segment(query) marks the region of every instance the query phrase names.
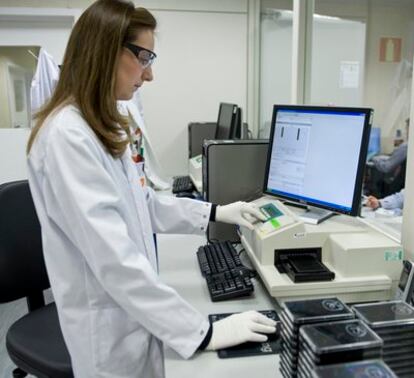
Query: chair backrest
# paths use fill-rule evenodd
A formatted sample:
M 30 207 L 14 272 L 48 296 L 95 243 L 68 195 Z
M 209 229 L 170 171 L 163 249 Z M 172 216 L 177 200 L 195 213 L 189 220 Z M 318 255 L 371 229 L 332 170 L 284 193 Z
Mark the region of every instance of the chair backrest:
M 43 256 L 40 226 L 27 180 L 0 184 L 0 304 L 24 297 L 35 296 L 50 287 Z

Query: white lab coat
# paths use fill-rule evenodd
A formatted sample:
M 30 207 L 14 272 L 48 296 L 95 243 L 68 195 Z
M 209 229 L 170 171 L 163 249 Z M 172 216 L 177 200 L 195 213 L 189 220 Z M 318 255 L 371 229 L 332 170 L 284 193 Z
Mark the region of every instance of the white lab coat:
M 60 73 L 59 67 L 51 55 L 46 52 L 42 47 L 39 53 L 37 67 L 31 83 L 31 110 L 33 114 L 37 111 L 48 101 L 52 94 L 58 81 Z
M 399 216 L 403 214 L 402 213 L 404 205 L 404 189 L 401 190 L 401 191 L 388 196 L 380 200 L 381 206 L 383 208 L 389 210 L 393 210 L 395 215 Z
M 190 357 L 202 341 L 209 327 L 208 321 L 172 289 L 159 281 L 153 232 L 203 234 L 207 225 L 212 205 L 194 200 L 155 195 L 152 189 L 140 187 L 136 170 L 128 149 L 120 160 L 108 154 L 75 107 L 67 105 L 50 118 L 40 131 L 28 159 L 30 186 L 42 229 L 44 255 L 64 337 L 71 356 L 75 377 L 79 378 L 164 377 L 162 342 L 174 349 L 184 358 Z M 181 253 L 171 249 L 170 253 Z

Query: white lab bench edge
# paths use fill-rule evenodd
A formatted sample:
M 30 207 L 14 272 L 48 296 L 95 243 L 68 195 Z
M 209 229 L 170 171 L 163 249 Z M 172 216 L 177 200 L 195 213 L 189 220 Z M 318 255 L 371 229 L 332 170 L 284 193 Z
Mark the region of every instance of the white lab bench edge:
M 197 260 L 196 254 L 198 247 L 207 243 L 206 236 L 188 235 L 168 235 L 163 234 L 157 235 L 160 275 L 162 281 L 175 289 L 181 296 L 207 317 L 209 314 L 238 312 L 250 310 L 263 310 L 272 309 L 281 311 L 277 301 L 268 294 L 259 278 L 253 279 L 255 290 L 253 296 L 218 302 L 212 302 L 209 295 L 205 279 L 201 275 Z M 234 375 L 238 378 L 250 378 L 257 375 L 261 378 L 281 378 L 282 376 L 279 370 L 279 355 L 256 356 L 236 358 L 219 359 L 216 352 L 198 352 L 186 361 L 171 349 L 165 348 L 165 362 L 166 378 L 180 378 L 192 375 L 198 378 L 227 378 Z M 393 220 L 372 219 L 373 215 L 364 211 L 363 215 L 368 222 L 377 226 L 391 236 L 398 240 L 401 236 L 401 226 L 400 222 Z M 386 221 L 395 222 L 397 227 L 390 228 Z M 246 254 L 243 258 L 247 259 Z
M 212 302 L 210 298 L 205 280 L 201 275 L 197 260 L 196 252 L 199 246 L 207 244 L 205 236 L 187 235 L 158 235 L 157 240 L 160 271 L 160 276 L 163 282 L 175 289 L 181 296 L 207 317 L 208 314 L 217 313 L 240 312 L 250 310 L 257 310 L 278 309 L 278 304 L 265 290 L 259 278 L 253 279 L 255 289 L 253 295 L 245 298 L 234 299 L 220 302 Z M 238 358 L 219 359 L 216 352 L 197 352 L 190 360 L 185 360 L 172 350 L 166 347 L 165 354 L 165 362 L 166 378 L 180 378 L 194 375 L 198 378 L 227 378 L 234 375 L 240 378 L 250 378 L 257 375 L 263 378 L 277 378 L 282 376 L 279 370 L 279 355 L 254 356 Z

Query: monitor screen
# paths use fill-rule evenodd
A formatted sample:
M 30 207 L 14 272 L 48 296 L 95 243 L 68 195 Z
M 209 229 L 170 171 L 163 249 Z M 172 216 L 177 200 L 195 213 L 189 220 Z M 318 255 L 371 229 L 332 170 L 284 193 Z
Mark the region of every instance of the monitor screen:
M 276 196 L 290 201 L 297 202 L 332 211 L 352 215 L 357 215 L 361 198 L 362 182 L 366 158 L 372 114 L 372 110 L 363 108 L 347 108 L 300 106 L 274 106 L 264 188 L 264 193 Z
M 370 160 L 373 156 L 378 155 L 381 151 L 381 129 L 377 127 L 373 127 L 375 128 L 371 128 L 371 129 L 368 148 L 367 160 Z
M 232 131 L 234 127 L 237 109 L 237 105 L 233 104 L 225 103 L 220 103 L 218 118 L 216 132 L 215 139 L 232 139 Z

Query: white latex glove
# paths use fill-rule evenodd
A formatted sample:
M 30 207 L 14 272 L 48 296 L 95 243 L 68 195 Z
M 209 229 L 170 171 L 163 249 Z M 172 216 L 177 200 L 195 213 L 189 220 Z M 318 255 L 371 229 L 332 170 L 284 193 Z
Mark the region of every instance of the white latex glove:
M 249 218 L 254 220 L 257 219 L 263 221 L 267 219 L 254 204 L 240 201 L 222 206 L 217 206 L 216 213 L 216 221 L 244 226 L 253 231 L 254 227 Z
M 213 327 L 211 339 L 205 350 L 214 350 L 226 348 L 250 341 L 257 342 L 263 342 L 267 341 L 267 336 L 262 334 L 264 333 L 268 334 L 276 332 L 276 322 L 262 314 L 255 311 L 249 311 L 232 315 L 213 323 Z

